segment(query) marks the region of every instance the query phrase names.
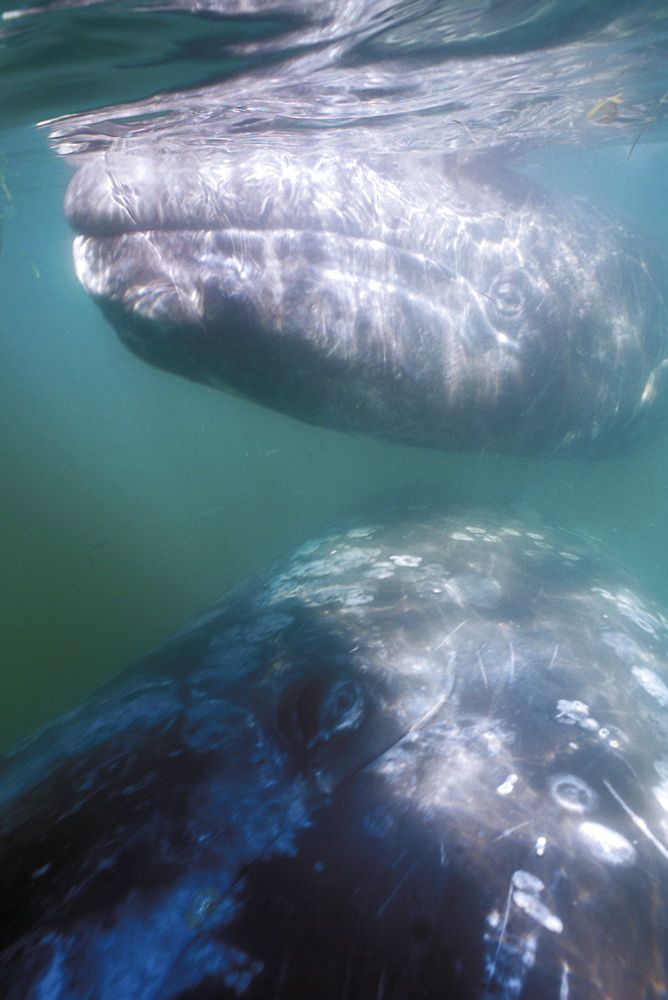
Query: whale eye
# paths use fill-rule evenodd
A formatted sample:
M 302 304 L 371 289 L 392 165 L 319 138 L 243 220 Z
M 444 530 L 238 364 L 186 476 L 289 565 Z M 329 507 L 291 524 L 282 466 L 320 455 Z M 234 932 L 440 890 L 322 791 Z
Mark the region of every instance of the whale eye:
M 355 681 L 346 679 L 327 683 L 317 680 L 307 683 L 298 694 L 294 706 L 294 720 L 301 738 L 308 748 L 329 740 L 334 734 L 356 730 L 363 720 L 366 713 L 365 699 L 362 689 Z
M 532 289 L 531 281 L 526 273 L 518 268 L 504 270 L 496 279 L 489 293 L 499 313 L 506 317 L 513 317 L 518 315 L 523 309 Z

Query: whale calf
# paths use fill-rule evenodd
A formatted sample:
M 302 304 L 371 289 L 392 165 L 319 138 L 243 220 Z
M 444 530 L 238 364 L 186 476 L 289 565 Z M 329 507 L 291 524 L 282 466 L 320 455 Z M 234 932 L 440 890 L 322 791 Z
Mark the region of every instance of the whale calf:
M 667 257 L 588 204 L 548 193 L 513 171 L 492 165 L 489 156 L 468 162 L 407 154 L 371 156 L 255 149 L 242 153 L 109 152 L 89 156 L 72 179 L 66 197 L 66 214 L 77 232 L 73 253 L 77 274 L 129 347 L 149 362 L 188 377 L 225 388 L 312 423 L 418 445 L 460 449 L 489 449 L 531 454 L 603 454 L 638 445 L 666 427 L 668 354 Z
M 435 1000 L 656 1000 L 668 990 L 668 617 L 629 574 L 572 536 L 486 512 L 422 513 L 333 532 L 307 543 L 240 588 L 74 710 L 6 755 L 0 769 L 0 994 L 8 1000 L 179 1000 L 372 997 Z

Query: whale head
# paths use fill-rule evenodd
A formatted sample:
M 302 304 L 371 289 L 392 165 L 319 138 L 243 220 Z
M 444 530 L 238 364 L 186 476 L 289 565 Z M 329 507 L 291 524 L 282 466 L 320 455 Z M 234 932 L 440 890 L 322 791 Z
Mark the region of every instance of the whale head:
M 668 618 L 629 576 L 572 537 L 482 512 L 448 516 L 423 511 L 411 520 L 352 527 L 308 542 L 221 602 L 68 715 L 45 728 L 2 760 L 0 771 L 0 991 L 7 1000 L 178 1000 L 371 997 L 473 1000 L 589 997 L 599 1000 L 643 1000 L 666 993 L 668 738 Z
M 483 161 L 463 164 L 443 158 L 412 155 L 375 156 L 255 149 L 242 153 L 109 153 L 89 159 L 71 180 L 65 210 L 76 231 L 74 255 L 77 274 L 128 345 L 145 360 L 182 375 L 231 390 L 312 423 L 417 444 L 452 448 L 489 447 L 519 452 L 600 451 L 638 440 L 664 422 L 668 311 L 660 288 L 668 286 L 666 261 L 643 250 L 636 239 L 583 203 L 553 197 L 514 173 Z

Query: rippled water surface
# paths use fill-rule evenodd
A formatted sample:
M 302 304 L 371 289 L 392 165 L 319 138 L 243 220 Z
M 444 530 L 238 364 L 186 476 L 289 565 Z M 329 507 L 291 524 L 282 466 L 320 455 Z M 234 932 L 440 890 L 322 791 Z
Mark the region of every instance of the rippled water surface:
M 73 157 L 108 148 L 220 148 L 312 142 L 324 148 L 471 154 L 493 150 L 548 186 L 599 202 L 637 228 L 668 241 L 666 144 L 668 111 L 668 9 L 664 2 L 444 2 L 217 0 L 152 3 L 63 2 L 17 6 L 3 2 L 0 26 L 0 343 L 2 491 L 0 641 L 0 742 L 9 741 L 72 703 L 269 558 L 321 528 L 393 496 L 490 503 L 543 516 L 600 540 L 668 601 L 668 437 L 635 454 L 588 462 L 445 453 L 395 446 L 306 426 L 258 406 L 154 370 L 127 353 L 74 277 L 62 201 Z

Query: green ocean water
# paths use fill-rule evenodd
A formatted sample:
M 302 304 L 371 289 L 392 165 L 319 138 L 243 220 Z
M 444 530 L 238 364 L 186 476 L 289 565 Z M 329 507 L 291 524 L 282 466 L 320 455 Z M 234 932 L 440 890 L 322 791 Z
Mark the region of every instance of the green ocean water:
M 32 128 L 30 101 L 26 110 L 13 104 L 0 140 L 2 251 L 0 258 L 0 374 L 2 409 L 0 424 L 0 745 L 4 746 L 76 703 L 83 695 L 156 644 L 187 619 L 275 555 L 354 513 L 373 515 L 377 502 L 395 495 L 491 505 L 544 518 L 593 538 L 635 571 L 656 594 L 668 603 L 668 436 L 637 453 L 601 461 L 529 460 L 492 454 L 462 455 L 407 448 L 309 427 L 255 405 L 152 369 L 126 351 L 73 276 L 70 234 L 61 208 L 69 170 L 49 149 L 45 133 Z M 533 152 L 525 168 L 544 183 L 597 201 L 668 242 L 668 170 L 665 146 L 640 142 L 629 159 L 627 147 L 590 150 L 557 147 Z M 62 101 L 45 93 L 43 109 L 63 111 L 76 104 L 71 88 Z M 89 104 L 117 98 L 99 85 Z

